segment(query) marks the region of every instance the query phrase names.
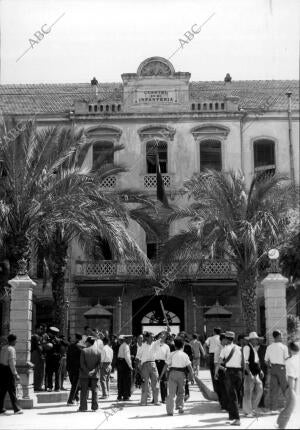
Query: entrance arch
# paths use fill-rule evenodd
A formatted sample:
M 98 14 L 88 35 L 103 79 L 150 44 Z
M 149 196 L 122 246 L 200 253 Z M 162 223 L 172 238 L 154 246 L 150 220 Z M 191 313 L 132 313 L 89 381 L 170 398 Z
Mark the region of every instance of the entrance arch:
M 163 325 L 165 327 L 165 319 L 161 308 L 160 301 L 161 300 L 164 306 L 169 325 L 173 328 L 175 333 L 184 329 L 184 300 L 178 298 L 173 296 L 162 295 L 160 296 L 155 296 L 150 300 L 151 296 L 146 296 L 133 300 L 132 305 L 132 315 L 133 313 L 132 327 L 133 335 L 137 336 L 142 333 L 143 330 L 149 330 L 154 332 L 161 331 Z

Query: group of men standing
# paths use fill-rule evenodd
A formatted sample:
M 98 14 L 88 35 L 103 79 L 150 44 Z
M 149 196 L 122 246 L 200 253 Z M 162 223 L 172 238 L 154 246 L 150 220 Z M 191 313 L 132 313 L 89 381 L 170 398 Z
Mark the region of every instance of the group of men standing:
M 213 335 L 205 341 L 209 351 L 210 369 L 214 390 L 218 395 L 221 409 L 228 411 L 230 424 L 234 426 L 240 426 L 240 409 L 242 409 L 245 417 L 254 417 L 263 412 L 258 410 L 259 406 L 266 406 L 266 399 L 264 394 L 267 378 L 269 383 L 269 413 L 278 413 L 278 398 L 280 389 L 287 400 L 285 409 L 280 412 L 278 419 L 279 428 L 285 428 L 295 404 L 295 382 L 300 378 L 299 349 L 297 344 L 291 342 L 288 347 L 282 343 L 282 336 L 280 331 L 274 330 L 273 334 L 274 342 L 267 346 L 262 343 L 263 339 L 258 336 L 256 332 L 251 332 L 248 337 L 239 337 L 240 345 L 235 343 L 235 333 L 230 331 L 223 333 L 216 327 Z

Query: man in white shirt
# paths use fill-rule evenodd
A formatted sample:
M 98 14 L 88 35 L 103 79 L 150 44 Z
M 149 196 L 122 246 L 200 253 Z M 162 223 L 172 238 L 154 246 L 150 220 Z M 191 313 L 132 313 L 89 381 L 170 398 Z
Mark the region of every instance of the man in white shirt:
M 161 379 L 163 377 L 168 367 L 169 370 L 169 394 L 167 398 L 166 405 L 167 415 L 173 415 L 174 407 L 174 400 L 176 395 L 176 409 L 180 412 L 178 413 L 183 413 L 184 401 L 184 391 L 186 375 L 185 374 L 187 368 L 189 372 L 190 381 L 194 382 L 194 377 L 191 362 L 187 354 L 183 352 L 184 343 L 184 339 L 177 337 L 174 341 L 176 350 L 171 353 L 163 370 L 161 375 Z
M 0 414 L 5 414 L 4 401 L 7 392 L 9 394 L 13 409 L 15 414 L 22 414 L 23 412 L 19 405 L 16 395 L 16 381 L 19 381 L 20 379 L 16 369 L 16 355 L 15 346 L 17 338 L 14 334 L 10 334 L 7 338 L 8 344 L 3 346 L 0 351 Z
M 208 352 L 209 356 L 209 365 L 211 376 L 213 386 L 215 393 L 217 389 L 214 376 L 215 374 L 214 355 L 220 345 L 220 338 L 221 328 L 214 328 L 213 331 L 213 336 L 207 338 L 204 344 Z
M 130 350 L 129 345 L 131 343 L 132 335 L 121 335 L 120 338 L 123 341 L 119 348 L 118 353 L 117 372 L 118 394 L 117 401 L 125 400 L 129 400 L 131 395 L 131 373 L 133 369 L 132 366 Z
M 108 338 L 105 337 L 103 340 L 103 345 L 104 345 L 101 351 L 101 355 L 100 376 L 100 383 L 102 391 L 102 398 L 104 399 L 108 397 L 109 396 L 110 382 L 111 365 L 113 358 L 113 351 L 111 347 L 109 346 L 109 342 Z
M 296 343 L 292 342 L 289 345 L 289 349 L 290 357 L 286 361 L 286 366 L 287 386 L 285 394 L 286 398 L 286 405 L 284 409 L 280 413 L 277 420 L 278 427 L 281 429 L 287 428 L 288 423 L 295 408 L 296 404 L 297 386 L 299 384 L 300 372 L 299 351 L 299 347 Z
M 160 347 L 161 340 L 153 341 L 153 334 L 147 331 L 144 335 L 145 341 L 137 353 L 136 357 L 138 361 L 143 381 L 142 385 L 141 406 L 146 406 L 147 404 L 148 382 L 150 377 L 153 396 L 154 405 L 160 405 L 158 400 L 159 384 L 159 377 L 157 367 L 155 361 L 157 352 Z
M 274 342 L 267 347 L 265 357 L 265 361 L 270 369 L 270 409 L 274 412 L 278 410 L 278 401 L 279 387 L 284 394 L 286 387 L 286 360 L 289 356 L 288 350 L 287 346 L 282 343 L 282 335 L 279 330 L 275 330 L 273 333 Z
M 259 357 L 256 348 L 258 345 L 260 339 L 256 332 L 252 332 L 244 339 L 250 343 L 244 346 L 243 350 L 245 366 L 244 391 L 243 402 L 243 409 L 247 417 L 254 417 L 263 394 L 263 388 L 262 379 L 264 375 L 261 369 L 260 364 Z
M 230 424 L 234 426 L 240 426 L 239 405 L 239 394 L 242 386 L 243 374 L 242 369 L 243 365 L 243 361 L 241 349 L 239 346 L 233 343 L 235 337 L 235 333 L 228 330 L 225 334 L 227 345 L 221 350 L 220 355 L 219 362 L 215 370 L 215 378 L 218 378 L 219 365 L 225 365 L 226 369 L 226 375 L 225 382 L 228 398 L 227 407 L 229 415 Z
M 155 361 L 157 368 L 159 376 L 160 377 L 162 373 L 162 371 L 168 359 L 170 354 L 170 350 L 169 346 L 165 343 L 167 334 L 165 332 L 161 337 L 160 345 L 156 352 L 155 357 Z M 160 379 L 160 384 L 161 402 L 164 403 L 167 396 L 167 382 L 165 376 Z

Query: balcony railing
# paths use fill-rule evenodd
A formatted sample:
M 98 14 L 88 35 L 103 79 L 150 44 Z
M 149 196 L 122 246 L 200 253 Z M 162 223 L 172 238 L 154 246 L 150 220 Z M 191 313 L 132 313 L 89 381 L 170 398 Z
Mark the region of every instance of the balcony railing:
M 144 188 L 147 189 L 155 189 L 157 186 L 157 178 L 156 174 L 148 174 L 144 176 Z M 162 174 L 163 181 L 165 188 L 170 188 L 171 186 L 171 176 L 167 174 Z
M 111 175 L 102 180 L 102 181 L 100 185 L 102 189 L 112 189 L 116 188 L 116 177 L 117 176 Z
M 154 264 L 154 272 L 161 272 L 161 278 L 165 278 L 170 280 L 175 279 L 188 279 L 186 278 L 208 279 L 235 278 L 236 272 L 230 263 L 224 260 L 202 261 L 199 266 L 199 261 L 195 260 L 184 266 L 181 262 L 174 262 L 164 267 L 160 263 Z M 122 263 L 109 260 L 102 260 L 97 262 L 85 261 L 76 261 L 76 277 L 92 279 L 131 279 L 148 278 L 150 275 L 143 265 L 133 261 L 122 262 Z

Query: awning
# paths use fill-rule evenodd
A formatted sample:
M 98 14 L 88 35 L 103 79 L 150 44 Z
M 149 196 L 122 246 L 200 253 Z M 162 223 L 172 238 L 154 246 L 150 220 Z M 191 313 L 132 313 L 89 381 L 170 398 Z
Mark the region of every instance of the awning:
M 224 308 L 223 306 L 219 304 L 218 299 L 215 304 L 207 311 L 203 315 L 207 318 L 217 317 L 218 318 L 228 318 L 232 316 L 232 313 Z
M 89 318 L 104 318 L 111 317 L 112 315 L 112 313 L 106 309 L 98 303 L 98 304 L 94 306 L 86 312 L 84 313 L 84 317 Z

